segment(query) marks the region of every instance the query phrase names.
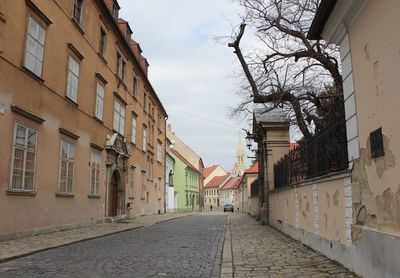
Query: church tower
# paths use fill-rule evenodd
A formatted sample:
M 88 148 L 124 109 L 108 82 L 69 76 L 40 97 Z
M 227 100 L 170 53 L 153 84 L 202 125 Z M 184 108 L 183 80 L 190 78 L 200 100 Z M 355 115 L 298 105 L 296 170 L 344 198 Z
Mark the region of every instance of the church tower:
M 239 137 L 238 144 L 236 154 L 236 161 L 232 170 L 232 175 L 237 176 L 242 176 L 245 170 L 245 149 L 244 144 L 240 135 L 239 133 Z

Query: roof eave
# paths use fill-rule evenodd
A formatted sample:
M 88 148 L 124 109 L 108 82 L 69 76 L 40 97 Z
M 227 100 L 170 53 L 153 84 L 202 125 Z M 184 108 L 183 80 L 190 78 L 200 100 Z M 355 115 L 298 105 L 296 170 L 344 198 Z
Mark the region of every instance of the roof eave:
M 318 40 L 322 39 L 321 35 L 326 23 L 330 16 L 334 8 L 337 1 L 338 0 L 322 0 L 322 1 L 317 11 L 307 35 L 307 39 L 312 40 Z

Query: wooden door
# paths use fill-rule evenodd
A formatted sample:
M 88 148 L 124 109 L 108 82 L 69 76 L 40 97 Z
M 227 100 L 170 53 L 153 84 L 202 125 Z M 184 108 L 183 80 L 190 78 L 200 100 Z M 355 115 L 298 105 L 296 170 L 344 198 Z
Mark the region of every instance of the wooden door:
M 118 200 L 118 178 L 116 173 L 114 172 L 111 178 L 109 192 L 109 216 L 117 216 Z

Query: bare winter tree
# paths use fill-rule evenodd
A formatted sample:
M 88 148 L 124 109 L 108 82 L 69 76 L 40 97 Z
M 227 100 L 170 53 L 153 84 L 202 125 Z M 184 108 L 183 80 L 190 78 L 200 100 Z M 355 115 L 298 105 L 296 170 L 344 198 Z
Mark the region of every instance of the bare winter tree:
M 307 39 L 307 33 L 318 7 L 319 0 L 237 0 L 246 12 L 243 21 L 228 46 L 233 48 L 240 63 L 249 86 L 243 86 L 247 96 L 237 110 L 243 109 L 250 101 L 259 104 L 264 104 L 265 111 L 270 111 L 279 107 L 286 109 L 295 120 L 305 138 L 312 138 L 314 128 L 316 132 L 340 120 L 342 116 L 343 85 L 338 62 L 338 49 L 334 48 L 323 41 L 311 41 Z M 254 47 L 252 53 L 243 53 L 240 43 L 245 33 L 247 26 L 252 29 L 261 47 Z

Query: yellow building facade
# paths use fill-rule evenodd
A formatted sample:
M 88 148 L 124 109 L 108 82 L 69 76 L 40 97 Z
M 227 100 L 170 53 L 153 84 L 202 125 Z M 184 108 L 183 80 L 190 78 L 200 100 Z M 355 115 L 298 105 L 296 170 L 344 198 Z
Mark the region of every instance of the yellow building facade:
M 8 238 L 90 224 L 117 217 L 135 217 L 140 215 L 164 212 L 165 152 L 166 112 L 147 78 L 148 62 L 141 54 L 140 46 L 131 38 L 132 32 L 127 22 L 118 18 L 119 5 L 116 0 L 97 1 L 91 0 L 31 0 L 21 1 L 5 0 L 0 2 L 0 125 L 3 129 L 0 133 L 0 153 L 3 158 L 0 163 L 0 238 Z

